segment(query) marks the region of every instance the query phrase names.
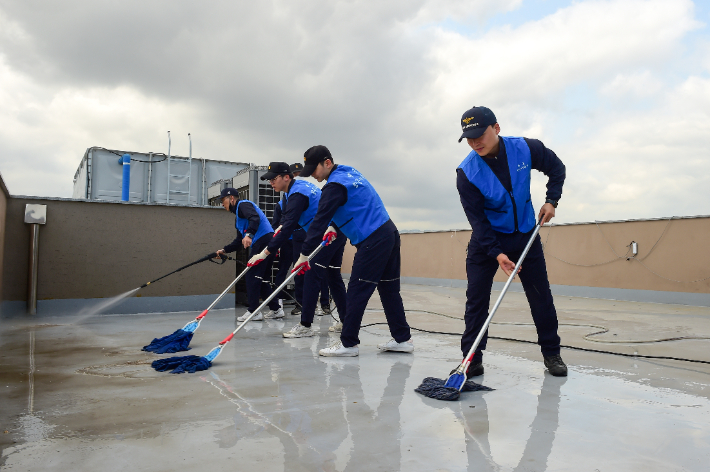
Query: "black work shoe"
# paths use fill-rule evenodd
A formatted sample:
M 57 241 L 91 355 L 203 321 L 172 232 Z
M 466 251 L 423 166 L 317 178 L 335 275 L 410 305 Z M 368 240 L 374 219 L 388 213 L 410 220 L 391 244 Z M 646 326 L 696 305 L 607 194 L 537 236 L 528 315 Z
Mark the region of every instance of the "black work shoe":
M 293 315 L 298 315 L 300 316 L 302 312 L 300 307 L 298 306 L 297 306 L 291 310 L 290 314 Z
M 479 376 L 484 374 L 484 368 L 481 361 L 480 363 L 468 365 L 470 366 L 469 367 L 466 376 L 467 380 L 469 380 L 473 377 Z M 450 375 L 455 374 L 453 373 L 457 370 L 455 369 L 450 372 Z
M 325 305 L 321 307 L 322 311 L 323 311 L 324 315 L 331 315 L 331 309 L 329 306 Z
M 544 363 L 550 374 L 554 376 L 563 377 L 567 376 L 568 370 L 560 355 L 553 355 L 551 356 L 544 356 Z

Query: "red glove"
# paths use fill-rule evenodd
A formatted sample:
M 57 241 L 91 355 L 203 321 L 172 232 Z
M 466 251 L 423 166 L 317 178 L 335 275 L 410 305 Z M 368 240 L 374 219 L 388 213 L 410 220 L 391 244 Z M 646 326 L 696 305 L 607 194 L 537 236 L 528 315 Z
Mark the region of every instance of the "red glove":
M 301 254 L 294 267 L 291 273 L 297 273 L 297 275 L 303 275 L 307 271 L 311 269 L 307 255 Z
M 267 258 L 269 256 L 263 251 L 251 257 L 247 264 L 248 267 L 252 267 L 257 265 Z
M 327 229 L 323 236 L 323 241 L 326 241 L 326 246 L 330 245 L 336 238 L 337 236 L 337 232 L 335 228 L 331 225 Z

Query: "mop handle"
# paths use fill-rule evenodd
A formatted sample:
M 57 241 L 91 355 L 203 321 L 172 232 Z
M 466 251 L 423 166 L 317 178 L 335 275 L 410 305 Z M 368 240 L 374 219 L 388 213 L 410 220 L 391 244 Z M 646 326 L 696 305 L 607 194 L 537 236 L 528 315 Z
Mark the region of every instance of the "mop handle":
M 276 296 L 280 293 L 283 288 L 294 279 L 298 272 L 294 269 L 279 287 L 275 290 L 272 293 L 257 309 L 228 336 L 218 344 L 222 346 L 226 345 L 242 327 L 243 327 L 258 313 Z M 309 261 L 318 254 L 321 249 L 326 246 L 327 241 L 324 241 L 320 243 L 316 249 L 308 256 L 307 261 Z
M 199 320 L 203 318 L 226 294 L 242 277 L 246 274 L 250 267 L 248 267 L 238 275 L 230 284 L 209 307 L 200 314 L 195 320 Z
M 508 289 L 516 275 L 523 261 L 532 245 L 542 226 L 542 218 L 541 218 L 522 253 L 514 269 L 503 288 L 494 306 L 477 336 L 471 348 L 464 361 L 464 372 L 466 372 L 471 362 L 475 352 L 483 337 L 493 317 L 501 303 Z

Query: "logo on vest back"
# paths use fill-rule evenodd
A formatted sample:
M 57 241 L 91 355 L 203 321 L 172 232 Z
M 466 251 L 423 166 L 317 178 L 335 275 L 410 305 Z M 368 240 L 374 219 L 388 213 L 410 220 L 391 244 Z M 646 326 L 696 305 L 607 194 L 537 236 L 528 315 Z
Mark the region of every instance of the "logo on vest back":
M 520 163 L 519 165 L 518 163 L 517 170 L 518 172 L 522 170 L 527 169 L 528 167 L 527 163 Z

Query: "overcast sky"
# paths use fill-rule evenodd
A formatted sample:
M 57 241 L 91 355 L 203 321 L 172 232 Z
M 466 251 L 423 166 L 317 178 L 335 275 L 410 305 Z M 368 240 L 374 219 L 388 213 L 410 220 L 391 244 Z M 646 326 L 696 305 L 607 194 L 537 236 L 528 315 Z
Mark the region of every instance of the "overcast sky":
M 471 149 L 459 142 L 461 114 L 473 105 L 485 105 L 494 110 L 504 135 L 539 138 L 560 157 L 567 167 L 567 178 L 555 222 L 566 222 L 710 214 L 710 2 L 683 0 L 455 0 L 326 1 L 322 0 L 224 1 L 0 1 L 0 171 L 12 194 L 71 197 L 73 176 L 86 148 L 96 146 L 122 150 L 167 152 L 167 129 L 173 133 L 173 154 L 188 154 L 187 132 L 193 135 L 193 156 L 265 164 L 272 160 L 299 161 L 307 147 L 322 143 L 330 148 L 336 161 L 358 168 L 375 186 L 399 229 L 468 228 L 455 187 L 455 169 Z M 544 202 L 546 177 L 534 171 L 533 202 L 537 208 Z

